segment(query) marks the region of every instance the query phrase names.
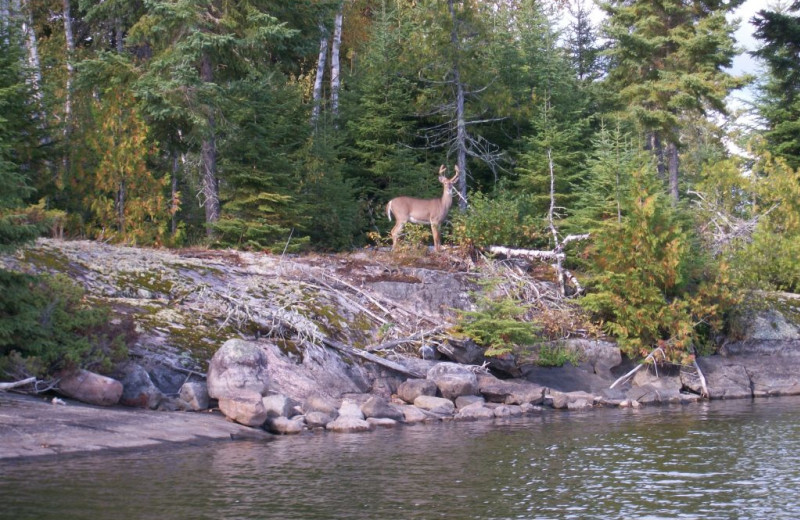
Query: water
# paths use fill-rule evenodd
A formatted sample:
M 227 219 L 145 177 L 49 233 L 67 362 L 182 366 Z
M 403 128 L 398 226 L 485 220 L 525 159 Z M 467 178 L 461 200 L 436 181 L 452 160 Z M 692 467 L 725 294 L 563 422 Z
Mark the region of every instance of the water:
M 96 455 L 0 463 L 0 518 L 5 519 L 351 519 L 624 519 L 800 519 L 800 397 L 625 410 L 598 410 L 586 412 L 545 411 L 539 416 L 492 423 L 442 423 L 401 427 L 364 434 L 312 434 L 279 438 L 271 443 L 227 442 L 201 446 L 179 446 L 136 453 Z

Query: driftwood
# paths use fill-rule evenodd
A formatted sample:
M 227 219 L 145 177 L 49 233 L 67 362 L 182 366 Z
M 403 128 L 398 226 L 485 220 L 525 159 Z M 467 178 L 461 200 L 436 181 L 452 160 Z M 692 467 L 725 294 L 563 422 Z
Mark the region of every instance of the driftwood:
M 31 384 L 35 384 L 37 381 L 37 377 L 30 377 L 25 379 L 13 382 L 0 383 L 0 391 L 4 391 Z
M 405 338 L 401 338 L 382 343 L 378 345 L 366 347 L 365 351 L 372 352 L 392 348 L 405 343 L 410 343 L 418 341 L 428 336 L 434 335 L 444 330 L 445 326 L 440 326 L 429 330 L 419 332 Z
M 344 353 L 362 358 L 408 376 L 416 378 L 425 378 L 426 374 L 417 371 L 400 364 L 380 357 L 376 355 L 338 342 L 327 338 L 323 338 L 322 343 L 329 347 Z
M 611 384 L 609 388 L 612 389 L 617 385 L 627 380 L 631 377 L 638 371 L 642 368 L 646 366 L 648 360 L 653 359 L 651 360 L 655 361 L 655 353 L 661 353 L 662 357 L 665 357 L 664 351 L 659 347 L 657 347 L 638 365 L 633 369 L 619 378 Z

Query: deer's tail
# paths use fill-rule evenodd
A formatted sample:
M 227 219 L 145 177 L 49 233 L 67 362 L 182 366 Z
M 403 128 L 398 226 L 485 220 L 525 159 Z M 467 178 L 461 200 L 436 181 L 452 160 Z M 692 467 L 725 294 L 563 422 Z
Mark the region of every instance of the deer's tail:
M 390 201 L 386 206 L 386 211 L 388 220 L 390 221 L 392 220 L 391 211 L 391 207 L 392 201 Z

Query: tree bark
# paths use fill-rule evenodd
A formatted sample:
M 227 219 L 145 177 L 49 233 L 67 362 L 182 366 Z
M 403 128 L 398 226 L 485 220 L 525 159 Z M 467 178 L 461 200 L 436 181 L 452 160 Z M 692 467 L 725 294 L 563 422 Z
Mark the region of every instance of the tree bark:
M 33 25 L 32 11 L 27 3 L 22 4 L 20 0 L 14 0 L 12 5 L 13 11 L 21 20 L 21 28 L 23 40 L 28 56 L 28 66 L 31 71 L 31 85 L 34 97 L 39 107 L 42 107 L 42 94 L 41 89 L 42 77 L 41 66 L 39 57 L 37 40 Z M 44 127 L 44 114 L 40 114 L 41 119 L 40 126 Z
M 339 96 L 340 84 L 340 50 L 342 35 L 343 13 L 343 1 L 340 5 L 335 18 L 334 31 L 331 53 L 331 108 L 334 119 L 338 117 Z
M 212 107 L 209 106 L 207 120 L 207 136 L 203 139 L 201 147 L 202 189 L 204 197 L 204 205 L 207 228 L 207 237 L 213 237 L 214 233 L 211 225 L 219 220 L 220 212 L 219 185 L 217 174 L 216 156 L 215 119 Z M 201 80 L 207 83 L 213 82 L 213 68 L 211 58 L 208 54 L 204 52 L 201 63 Z
M 457 181 L 457 190 L 459 194 L 459 209 L 464 212 L 467 208 L 467 178 L 468 174 L 466 166 L 467 144 L 467 137 L 465 117 L 465 97 L 464 86 L 461 80 L 459 59 L 460 49 L 458 30 L 458 21 L 455 11 L 454 0 L 448 0 L 448 7 L 452 22 L 451 37 L 451 43 L 454 50 L 452 68 L 451 72 L 456 96 L 455 116 L 456 122 L 456 161 L 461 173 Z
M 320 114 L 322 101 L 322 90 L 324 71 L 326 62 L 328 41 L 327 40 L 327 30 L 323 23 L 319 23 L 320 37 L 320 48 L 318 58 L 318 62 L 314 86 L 312 96 L 312 108 L 311 121 L 312 125 L 316 125 L 318 119 Z
M 669 176 L 669 192 L 673 204 L 677 203 L 679 199 L 679 157 L 677 144 L 673 142 L 668 142 L 667 147 L 668 170 Z
M 72 89 L 74 73 L 74 67 L 73 62 L 75 47 L 72 23 L 70 0 L 63 0 L 63 13 L 66 50 L 66 68 L 63 135 L 64 141 L 64 154 L 62 158 L 62 166 L 65 177 L 70 169 L 70 142 L 72 126 Z M 121 224 L 120 232 L 124 234 L 124 228 Z

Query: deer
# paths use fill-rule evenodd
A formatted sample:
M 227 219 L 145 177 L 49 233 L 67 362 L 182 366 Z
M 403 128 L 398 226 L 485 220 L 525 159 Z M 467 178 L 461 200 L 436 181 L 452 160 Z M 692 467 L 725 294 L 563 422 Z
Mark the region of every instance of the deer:
M 446 217 L 452 204 L 452 188 L 460 173 L 458 166 L 455 166 L 455 175 L 449 179 L 444 175 L 447 169 L 445 165 L 440 165 L 438 181 L 444 186 L 442 198 L 432 199 L 422 199 L 405 196 L 397 197 L 389 201 L 386 207 L 387 216 L 390 222 L 393 214 L 396 222 L 391 231 L 393 251 L 396 246 L 398 238 L 405 224 L 409 222 L 417 224 L 430 224 L 434 242 L 434 250 L 438 252 L 441 246 L 440 241 L 440 232 L 439 227 Z

